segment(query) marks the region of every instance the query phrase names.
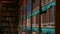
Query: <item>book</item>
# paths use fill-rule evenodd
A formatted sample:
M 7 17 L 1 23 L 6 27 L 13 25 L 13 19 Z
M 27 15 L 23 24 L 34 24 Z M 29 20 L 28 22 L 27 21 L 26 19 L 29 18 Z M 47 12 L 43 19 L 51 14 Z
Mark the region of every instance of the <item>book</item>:
M 54 22 L 54 7 L 51 7 L 50 9 L 49 16 L 50 14 L 49 18 L 51 19 L 49 19 L 51 24 L 52 23 Z
M 27 16 L 31 14 L 32 7 L 31 3 L 28 7 L 27 5 L 27 11 L 26 9 L 27 13 Z
M 22 34 L 26 34 L 26 32 L 24 31 L 22 31 Z
M 51 10 L 48 9 L 46 13 L 46 23 L 49 23 L 49 15 L 50 17 L 49 12 Z
M 50 10 L 49 15 L 49 26 L 47 26 L 51 28 L 52 27 L 53 29 L 55 25 L 53 24 L 55 24 L 54 19 L 54 7 L 52 7 L 48 10 Z
M 27 25 L 26 23 L 27 27 L 31 27 L 31 18 L 28 18 L 27 21 Z
M 36 32 L 32 32 L 32 34 L 38 34 Z
M 32 20 L 33 18 L 32 23 L 33 27 L 36 27 L 37 23 L 36 25 L 36 16 L 33 16 Z
M 37 5 L 35 3 L 31 3 L 33 4 L 32 7 L 33 5 L 33 9 L 37 8 L 35 6 Z
M 37 13 L 36 18 L 36 26 L 38 26 L 39 28 L 39 23 L 40 19 L 39 21 L 39 15 Z
M 18 0 L 1 0 L 4 1 L 11 1 L 18 2 Z
M 27 1 L 25 0 L 23 2 L 23 7 L 25 7 L 27 3 Z
M 45 22 L 46 18 L 46 13 L 43 13 L 42 16 L 42 23 L 46 23 L 46 20 Z
M 39 0 L 36 0 L 35 3 L 36 3 L 36 7 L 40 6 L 39 5 Z

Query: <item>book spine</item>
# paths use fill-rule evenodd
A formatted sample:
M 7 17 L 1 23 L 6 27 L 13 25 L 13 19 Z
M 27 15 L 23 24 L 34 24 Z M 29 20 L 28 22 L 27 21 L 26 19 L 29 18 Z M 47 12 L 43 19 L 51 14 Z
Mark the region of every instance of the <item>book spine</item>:
M 49 16 L 50 12 L 50 9 L 47 10 L 47 16 L 48 14 L 47 18 L 48 24 L 50 23 L 49 21 L 50 17 L 49 19 L 50 15 Z
M 33 16 L 34 20 L 33 18 L 33 25 L 35 28 L 37 24 L 36 23 L 36 16 Z
M 22 34 L 26 34 L 26 32 L 24 31 L 22 31 Z
M 36 32 L 32 32 L 32 34 L 36 34 Z

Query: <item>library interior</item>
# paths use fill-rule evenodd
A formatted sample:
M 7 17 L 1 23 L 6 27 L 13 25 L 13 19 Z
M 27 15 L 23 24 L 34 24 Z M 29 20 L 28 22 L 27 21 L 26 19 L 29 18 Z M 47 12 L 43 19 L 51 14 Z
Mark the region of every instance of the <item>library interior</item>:
M 56 0 L 1 0 L 0 3 L 0 34 L 55 34 L 55 22 L 56 24 L 55 17 L 55 12 L 56 4 Z

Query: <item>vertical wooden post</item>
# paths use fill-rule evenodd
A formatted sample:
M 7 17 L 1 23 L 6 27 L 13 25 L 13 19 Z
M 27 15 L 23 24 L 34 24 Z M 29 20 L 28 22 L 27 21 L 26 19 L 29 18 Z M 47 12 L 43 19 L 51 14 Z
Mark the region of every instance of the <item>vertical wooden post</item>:
M 1 19 L 1 15 L 2 9 L 1 11 L 2 5 L 1 0 L 0 1 L 0 21 Z
M 33 0 L 31 0 L 31 8 L 32 6 L 31 11 L 31 15 L 32 15 L 33 5 Z M 31 33 L 29 34 L 32 34 L 32 16 L 31 17 L 31 31 L 30 29 Z
M 41 34 L 41 11 L 42 13 L 41 4 L 41 0 L 39 0 L 39 34 Z
M 1 18 L 1 15 L 2 11 L 1 7 L 2 9 L 2 5 L 1 0 L 0 1 L 0 26 L 2 26 L 1 21 L 2 16 Z M 2 34 L 1 29 L 0 27 L 0 33 Z
M 56 7 L 55 12 L 55 34 L 59 34 L 60 32 L 60 4 L 59 0 L 56 0 L 56 4 L 55 9 Z
M 27 7 L 25 9 L 26 18 L 25 21 L 25 30 L 27 26 Z M 26 6 L 27 4 L 27 0 L 24 2 L 26 2 Z M 26 31 L 25 34 L 26 34 L 27 30 L 24 31 Z
M 54 23 L 55 29 L 55 34 L 56 34 L 56 25 L 57 27 L 56 22 L 56 6 L 54 6 L 54 17 L 55 25 Z

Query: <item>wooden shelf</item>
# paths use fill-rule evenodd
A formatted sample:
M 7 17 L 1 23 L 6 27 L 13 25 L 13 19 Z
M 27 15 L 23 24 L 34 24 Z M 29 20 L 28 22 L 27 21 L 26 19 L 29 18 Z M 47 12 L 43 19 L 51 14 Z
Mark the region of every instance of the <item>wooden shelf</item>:
M 2 17 L 7 17 L 10 18 L 8 17 L 12 18 L 16 18 L 18 16 L 3 16 L 2 14 Z
M 2 1 L 2 3 L 15 3 L 17 2 L 9 1 Z

